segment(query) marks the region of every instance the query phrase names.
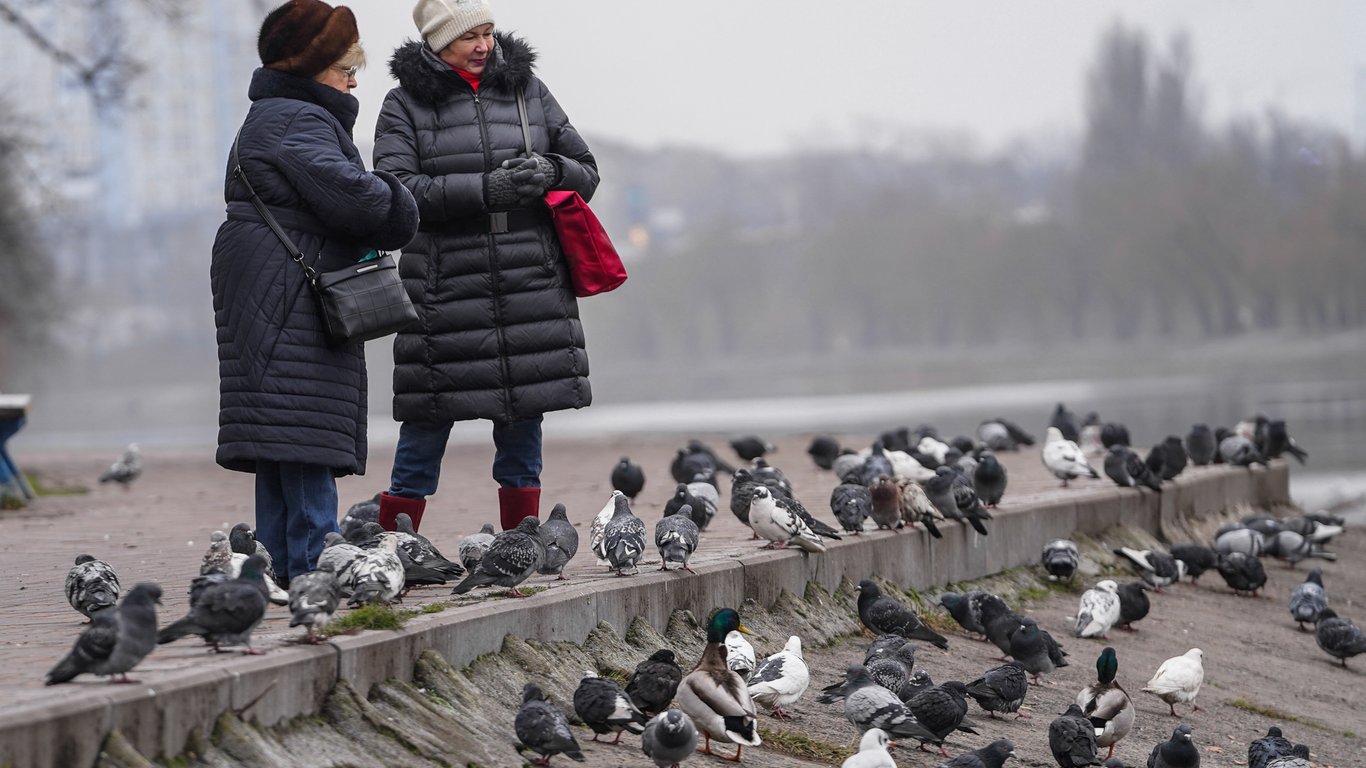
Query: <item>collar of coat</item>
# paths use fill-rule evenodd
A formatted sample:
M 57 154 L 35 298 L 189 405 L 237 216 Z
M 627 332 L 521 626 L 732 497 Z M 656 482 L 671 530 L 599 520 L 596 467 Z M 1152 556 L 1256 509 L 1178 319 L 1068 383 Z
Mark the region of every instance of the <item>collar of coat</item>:
M 288 98 L 315 104 L 327 110 L 342 124 L 349 136 L 352 132 L 359 110 L 359 103 L 355 96 L 340 91 L 310 78 L 262 67 L 254 71 L 249 90 L 249 99 L 255 101 L 270 98 Z
M 456 93 L 470 92 L 470 86 L 421 41 L 409 41 L 397 49 L 390 60 L 390 72 L 403 88 L 419 101 L 428 104 L 438 104 Z M 537 55 L 534 49 L 522 39 L 501 32 L 495 34 L 494 53 L 481 78 L 480 89 L 490 88 L 510 92 L 523 88 L 530 82 Z

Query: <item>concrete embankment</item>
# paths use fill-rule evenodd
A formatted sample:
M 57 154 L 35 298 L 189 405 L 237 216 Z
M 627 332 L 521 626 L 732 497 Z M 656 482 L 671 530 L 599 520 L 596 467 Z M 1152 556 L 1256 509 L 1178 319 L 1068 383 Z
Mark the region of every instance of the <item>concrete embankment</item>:
M 1265 469 L 1208 468 L 1182 475 L 1159 495 L 1094 485 L 1022 500 L 1001 511 L 984 538 L 957 524 L 944 525 L 944 539 L 932 541 L 922 530 L 848 537 L 816 557 L 789 551 L 753 551 L 696 564 L 697 575 L 644 571 L 637 577 L 570 583 L 522 600 L 484 600 L 478 608 L 420 615 L 399 631 L 335 637 L 320 646 L 282 646 L 265 656 L 217 660 L 134 686 L 83 685 L 79 694 L 19 704 L 0 711 L 0 766 L 48 768 L 95 765 L 111 732 L 103 765 L 139 765 L 140 756 L 173 757 L 188 749 L 201 753 L 217 726 L 219 740 L 261 753 L 241 765 L 372 765 L 364 744 L 349 763 L 343 743 L 320 749 L 315 760 L 301 761 L 286 745 L 290 739 L 306 739 L 310 729 L 337 729 L 335 723 L 359 722 L 401 746 L 387 765 L 517 764 L 509 750 L 510 732 L 435 730 L 447 744 L 404 744 L 393 722 L 423 711 L 432 722 L 449 717 L 451 708 L 478 710 L 482 696 L 505 697 L 550 660 L 577 673 L 582 662 L 617 671 L 634 665 L 610 657 L 627 646 L 604 626 L 633 633 L 632 658 L 652 643 L 698 648 L 695 628 L 682 626 L 681 610 L 703 617 L 716 606 L 752 603 L 765 609 L 793 596 L 807 596 L 800 610 L 810 612 L 845 583 L 872 575 L 917 591 L 1035 562 L 1045 541 L 1059 536 L 1094 535 L 1119 523 L 1173 540 L 1189 539 L 1193 520 L 1240 506 L 1272 508 L 1288 503 L 1288 471 L 1279 463 Z M 490 663 L 505 664 L 506 691 L 473 690 L 456 671 L 500 649 L 510 651 Z M 857 629 L 843 607 L 808 622 L 813 643 Z M 250 739 L 239 728 L 246 719 L 255 724 Z

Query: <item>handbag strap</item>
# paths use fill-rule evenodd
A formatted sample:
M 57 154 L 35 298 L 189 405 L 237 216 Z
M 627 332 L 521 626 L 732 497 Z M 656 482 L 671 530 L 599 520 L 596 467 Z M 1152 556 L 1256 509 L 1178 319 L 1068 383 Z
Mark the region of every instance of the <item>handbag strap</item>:
M 518 110 L 525 147 L 525 156 L 530 157 L 532 150 L 532 144 L 529 129 L 529 124 L 524 92 L 523 88 L 516 89 L 516 97 Z
M 304 271 L 311 286 L 316 289 L 317 271 L 304 262 L 305 257 L 303 253 L 293 242 L 261 199 L 249 181 L 242 166 L 238 151 L 241 129 L 240 127 L 237 136 L 234 140 L 232 151 L 234 164 L 232 178 L 239 180 L 244 184 L 249 194 L 249 198 L 261 217 L 286 248 L 292 260 L 299 264 Z

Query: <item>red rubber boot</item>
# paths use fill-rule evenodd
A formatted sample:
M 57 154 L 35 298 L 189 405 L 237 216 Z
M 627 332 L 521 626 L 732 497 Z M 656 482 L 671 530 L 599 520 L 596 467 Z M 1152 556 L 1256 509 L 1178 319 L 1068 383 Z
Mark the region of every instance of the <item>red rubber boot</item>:
M 538 511 L 541 488 L 520 488 L 500 487 L 498 493 L 500 512 L 500 520 L 503 530 L 510 530 L 516 527 L 521 520 L 527 517 L 538 517 Z
M 415 499 L 391 495 L 386 492 L 380 494 L 380 508 L 378 520 L 381 527 L 388 531 L 395 531 L 397 514 L 406 513 L 412 521 L 414 530 L 418 530 L 425 509 L 426 499 Z

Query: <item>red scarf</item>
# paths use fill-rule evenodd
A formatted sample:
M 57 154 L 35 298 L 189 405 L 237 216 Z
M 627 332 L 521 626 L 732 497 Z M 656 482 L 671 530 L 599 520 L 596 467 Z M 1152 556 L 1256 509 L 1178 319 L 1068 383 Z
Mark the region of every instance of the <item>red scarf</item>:
M 472 73 L 452 66 L 451 69 L 456 72 L 470 85 L 471 89 L 477 93 L 480 84 L 481 74 Z

